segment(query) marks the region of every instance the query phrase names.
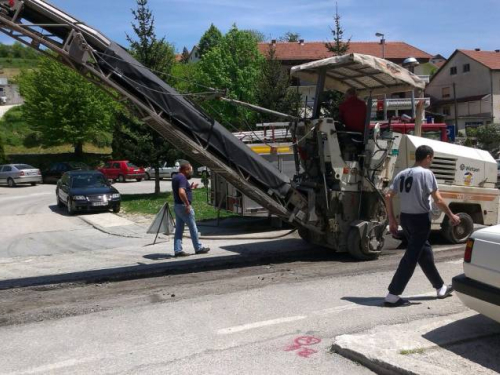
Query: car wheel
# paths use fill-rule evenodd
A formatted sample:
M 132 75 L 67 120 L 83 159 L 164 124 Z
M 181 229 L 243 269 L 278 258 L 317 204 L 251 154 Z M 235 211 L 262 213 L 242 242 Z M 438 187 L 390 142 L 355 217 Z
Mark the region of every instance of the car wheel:
M 146 173 L 145 175 L 145 179 L 148 180 L 152 179 L 151 178 L 151 175 L 150 177 L 149 173 Z
M 35 186 L 38 184 L 36 182 L 32 182 L 31 185 L 31 186 Z
M 474 229 L 474 225 L 473 220 L 469 214 L 465 213 L 457 213 L 456 215 L 460 217 L 460 222 L 457 226 L 453 226 L 450 222 L 448 216 L 443 221 L 441 233 L 450 243 L 457 244 L 465 243 L 472 233 Z
M 141 182 L 142 180 L 142 178 L 137 178 L 136 180 L 137 182 Z
M 16 185 L 15 181 L 11 178 L 8 178 L 7 181 L 8 186 L 11 187 L 15 187 Z
M 59 208 L 63 208 L 64 204 L 63 203 L 60 199 L 57 192 L 56 193 L 56 197 L 57 205 Z
M 113 210 L 114 213 L 119 213 L 121 208 L 120 205 L 115 205 L 112 210 Z
M 74 213 L 73 207 L 72 206 L 72 202 L 71 198 L 68 198 L 67 203 L 66 201 L 67 211 L 68 215 L 73 215 Z
M 120 181 L 121 183 L 125 182 L 125 179 L 123 175 L 119 175 L 117 179 L 119 183 Z

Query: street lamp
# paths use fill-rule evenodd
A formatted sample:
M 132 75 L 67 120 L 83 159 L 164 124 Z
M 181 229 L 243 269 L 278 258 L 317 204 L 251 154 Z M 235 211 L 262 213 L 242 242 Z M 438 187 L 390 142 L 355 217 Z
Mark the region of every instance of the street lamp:
M 386 59 L 385 58 L 385 35 L 381 33 L 377 32 L 375 35 L 376 37 L 380 37 L 381 38 L 380 42 L 382 46 L 382 58 Z

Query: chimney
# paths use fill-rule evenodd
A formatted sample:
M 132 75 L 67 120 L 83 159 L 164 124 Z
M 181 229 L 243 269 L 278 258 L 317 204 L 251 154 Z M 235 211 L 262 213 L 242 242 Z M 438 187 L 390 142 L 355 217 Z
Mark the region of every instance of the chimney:
M 304 39 L 300 39 L 299 42 L 300 45 L 304 45 Z
M 475 51 L 481 51 L 481 49 L 479 48 L 475 48 Z
M 272 45 L 275 45 L 277 41 L 275 40 L 277 39 L 272 39 L 271 42 Z

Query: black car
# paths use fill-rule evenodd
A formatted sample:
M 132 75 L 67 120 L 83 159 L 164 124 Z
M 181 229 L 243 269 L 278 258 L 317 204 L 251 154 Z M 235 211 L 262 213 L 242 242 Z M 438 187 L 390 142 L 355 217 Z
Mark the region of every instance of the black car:
M 57 203 L 58 207 L 62 208 L 66 206 L 68 214 L 72 215 L 76 212 L 81 211 L 106 210 L 112 209 L 117 214 L 120 210 L 120 206 L 121 198 L 119 192 L 115 189 L 101 172 L 97 171 L 71 171 L 65 173 L 57 183 L 56 194 Z
M 56 183 L 61 178 L 63 174 L 69 171 L 78 170 L 92 170 L 89 166 L 84 163 L 80 162 L 57 162 L 50 165 L 49 169 L 42 172 L 43 183 L 47 184 L 52 183 Z

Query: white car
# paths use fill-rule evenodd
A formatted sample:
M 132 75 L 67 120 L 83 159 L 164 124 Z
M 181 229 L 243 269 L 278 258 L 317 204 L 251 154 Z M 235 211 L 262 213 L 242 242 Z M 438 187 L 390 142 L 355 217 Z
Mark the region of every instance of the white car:
M 165 178 L 172 178 L 178 173 L 180 166 L 178 161 L 176 161 L 174 166 L 168 166 L 167 163 L 161 163 L 159 170 L 159 177 L 160 179 Z M 154 179 L 155 177 L 155 172 L 154 168 L 150 167 L 149 167 L 145 169 L 145 176 L 146 180 Z
M 488 317 L 500 322 L 500 225 L 497 225 L 479 230 L 472 234 L 470 238 L 467 242 L 464 258 L 464 274 L 457 276 L 453 278 L 453 286 L 460 300 L 468 307 Z

